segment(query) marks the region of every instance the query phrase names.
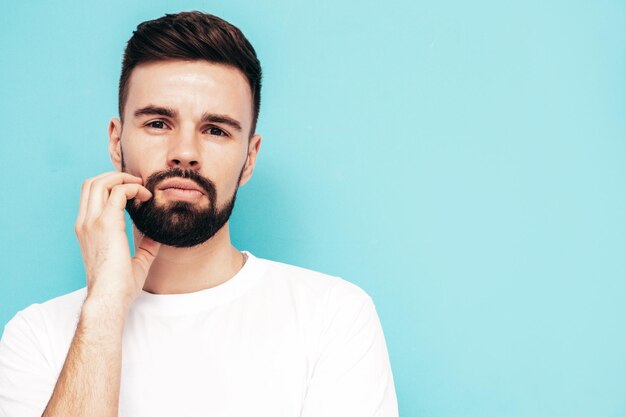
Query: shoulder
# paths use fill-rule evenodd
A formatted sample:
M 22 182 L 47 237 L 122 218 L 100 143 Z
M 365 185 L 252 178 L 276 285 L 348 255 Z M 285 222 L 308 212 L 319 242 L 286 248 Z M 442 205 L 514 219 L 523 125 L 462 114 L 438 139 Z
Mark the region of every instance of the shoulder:
M 86 288 L 83 288 L 64 295 L 56 297 L 42 303 L 35 303 L 17 313 L 7 324 L 5 328 L 5 333 L 12 329 L 20 329 L 24 331 L 32 332 L 36 336 L 41 336 L 45 333 L 50 333 L 59 334 L 65 332 L 73 333 L 75 329 L 83 302 L 86 295 Z
M 42 303 L 33 304 L 17 313 L 5 326 L 0 343 L 0 369 L 6 372 L 7 367 L 22 363 L 38 372 L 51 375 L 61 367 L 77 325 L 82 304 L 86 293 L 86 289 L 81 289 L 65 295 L 57 297 Z
M 41 415 L 44 407 L 51 394 L 66 356 L 75 328 L 86 290 L 82 289 L 50 300 L 43 303 L 33 304 L 17 313 L 6 325 L 0 341 L 0 414 L 13 415 Z
M 31 305 L 18 313 L 16 316 L 21 316 L 27 319 L 37 319 L 37 317 L 44 316 L 53 319 L 61 319 L 67 317 L 76 318 L 75 316 L 79 313 L 86 295 L 86 288 L 84 287 L 77 290 L 51 299 L 41 303 L 36 303 Z
M 317 304 L 324 304 L 326 308 L 348 302 L 363 303 L 372 303 L 371 298 L 364 290 L 357 285 L 342 278 L 305 268 L 280 262 L 257 258 L 258 263 L 262 266 L 263 286 L 274 292 L 288 292 L 292 298 L 296 298 L 300 301 L 308 301 Z
M 284 285 L 294 289 L 298 289 L 319 295 L 323 294 L 327 295 L 331 294 L 336 297 L 361 298 L 369 298 L 369 295 L 361 288 L 357 285 L 342 278 L 305 268 L 280 262 L 257 258 L 258 261 L 263 265 L 264 275 L 265 279 L 273 283 Z

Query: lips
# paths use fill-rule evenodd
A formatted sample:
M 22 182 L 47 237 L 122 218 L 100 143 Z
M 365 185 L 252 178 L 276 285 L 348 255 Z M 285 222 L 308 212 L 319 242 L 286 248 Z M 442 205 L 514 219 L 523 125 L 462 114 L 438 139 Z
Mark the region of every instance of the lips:
M 175 189 L 185 191 L 196 191 L 202 193 L 200 194 L 206 195 L 206 192 L 198 185 L 193 181 L 184 179 L 176 178 L 171 178 L 173 179 L 168 179 L 158 186 L 158 189 L 163 190 L 171 189 Z

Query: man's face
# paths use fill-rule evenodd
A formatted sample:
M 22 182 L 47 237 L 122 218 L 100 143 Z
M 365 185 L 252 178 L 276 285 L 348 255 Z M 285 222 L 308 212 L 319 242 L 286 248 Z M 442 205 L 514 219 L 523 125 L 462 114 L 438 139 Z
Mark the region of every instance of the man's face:
M 140 205 L 134 200 L 129 201 L 127 208 L 137 228 L 149 237 L 171 246 L 192 246 L 206 241 L 225 224 L 230 214 L 238 186 L 248 181 L 252 173 L 260 143 L 260 136 L 250 136 L 252 121 L 252 95 L 246 79 L 241 72 L 232 67 L 200 61 L 164 61 L 139 65 L 133 70 L 129 82 L 128 98 L 124 108 L 124 125 L 117 119 L 112 120 L 109 129 L 111 157 L 117 168 L 142 178 L 146 186 L 153 194 L 153 199 Z

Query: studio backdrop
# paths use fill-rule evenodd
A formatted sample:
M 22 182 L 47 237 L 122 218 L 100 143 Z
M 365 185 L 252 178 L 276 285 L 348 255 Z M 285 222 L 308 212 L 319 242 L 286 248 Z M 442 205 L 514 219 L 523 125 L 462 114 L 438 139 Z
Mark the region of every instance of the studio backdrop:
M 389 2 L 348 0 L 192 1 L 68 1 L 4 2 L 0 16 L 0 232 L 0 327 L 24 307 L 81 288 L 85 282 L 83 265 L 73 228 L 82 180 L 113 169 L 108 156 L 107 122 L 117 115 L 117 86 L 124 45 L 139 22 L 182 10 L 202 10 L 223 17 L 241 28 L 256 48 L 265 71 L 259 128 L 263 140 L 254 179 L 240 189 L 231 228 L 235 245 L 259 256 L 335 274 L 364 288 L 373 298 L 383 325 L 393 369 L 401 417 L 622 417 L 626 415 L 626 9 L 625 1 L 475 1 L 393 0 Z

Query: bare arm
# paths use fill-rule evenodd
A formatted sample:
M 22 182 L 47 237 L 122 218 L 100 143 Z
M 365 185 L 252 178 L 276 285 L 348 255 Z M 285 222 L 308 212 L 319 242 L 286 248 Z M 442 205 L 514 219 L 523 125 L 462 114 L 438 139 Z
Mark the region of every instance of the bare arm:
M 118 407 L 121 367 L 121 352 L 124 318 L 122 314 L 107 315 L 116 310 L 114 306 L 96 305 L 86 301 L 81 313 L 80 320 L 61 373 L 43 416 L 117 416 Z
M 87 275 L 87 295 L 81 311 L 80 319 L 63 367 L 45 411 L 43 417 L 71 416 L 110 417 L 118 415 L 121 368 L 123 330 L 128 309 L 134 299 L 141 291 L 151 264 L 160 245 L 144 237 L 138 248 L 135 257 L 131 258 L 128 241 L 126 237 L 123 210 L 128 199 L 136 197 L 143 201 L 151 197 L 150 192 L 141 185 L 141 179 L 118 172 L 104 174 L 87 181 L 83 185 L 80 208 L 76 226 L 76 231 L 80 244 Z

